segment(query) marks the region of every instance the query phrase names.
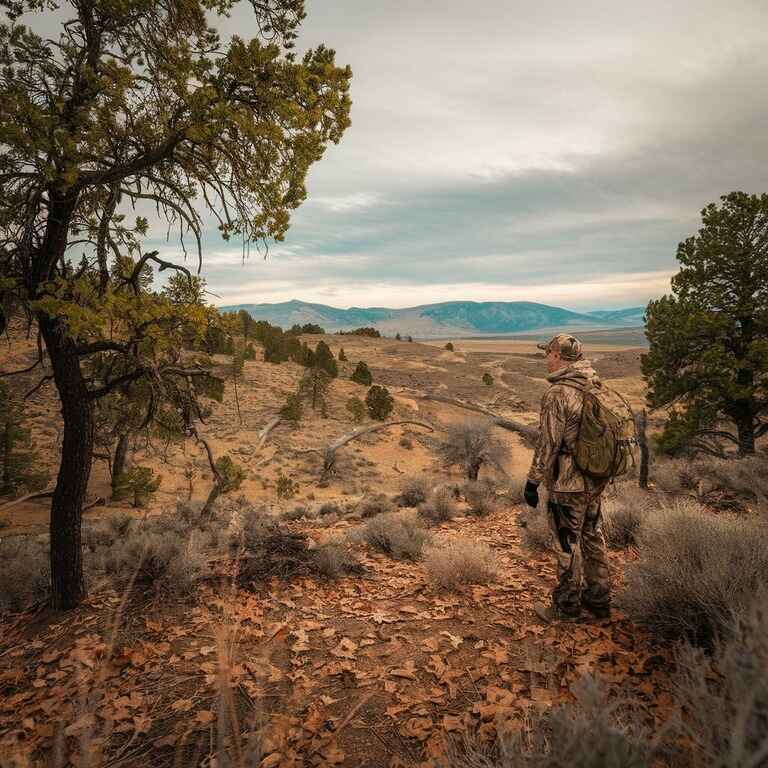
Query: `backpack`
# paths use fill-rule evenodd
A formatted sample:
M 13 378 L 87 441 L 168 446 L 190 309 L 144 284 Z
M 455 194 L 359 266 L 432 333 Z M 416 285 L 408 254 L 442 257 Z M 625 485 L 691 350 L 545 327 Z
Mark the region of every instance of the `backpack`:
M 617 392 L 602 384 L 587 383 L 583 386 L 561 383 L 583 392 L 583 396 L 579 430 L 570 452 L 578 469 L 584 474 L 596 480 L 611 480 L 624 474 L 636 464 L 636 453 L 637 441 L 634 415 L 627 401 Z

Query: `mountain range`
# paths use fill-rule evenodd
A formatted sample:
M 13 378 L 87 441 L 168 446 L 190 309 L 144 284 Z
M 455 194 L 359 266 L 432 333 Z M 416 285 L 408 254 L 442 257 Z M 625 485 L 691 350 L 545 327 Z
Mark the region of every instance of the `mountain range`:
M 327 305 L 293 300 L 280 303 L 242 304 L 218 307 L 223 311 L 246 310 L 255 320 L 264 320 L 287 329 L 295 324 L 303 325 L 309 323 L 320 325 L 329 332 L 367 326 L 376 328 L 384 335 L 391 336 L 397 333 L 422 338 L 453 336 L 479 336 L 516 334 L 550 329 L 585 330 L 638 327 L 643 325 L 644 307 L 581 313 L 557 307 L 531 302 L 490 302 L 456 301 L 431 304 L 399 309 L 377 307 L 341 309 Z

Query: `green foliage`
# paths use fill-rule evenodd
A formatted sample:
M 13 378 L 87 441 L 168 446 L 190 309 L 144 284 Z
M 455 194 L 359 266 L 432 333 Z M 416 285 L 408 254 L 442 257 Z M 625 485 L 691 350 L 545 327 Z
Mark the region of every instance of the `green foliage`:
M 292 498 L 299 492 L 299 484 L 291 478 L 280 474 L 277 479 L 276 486 L 276 493 L 279 500 L 287 500 Z
M 403 340 L 401 338 L 401 335 L 398 331 L 395 336 L 395 340 L 399 341 Z
M 367 364 L 363 361 L 359 361 L 356 366 L 350 378 L 354 382 L 364 386 L 370 386 L 372 383 L 372 374 Z
M 678 244 L 677 257 L 682 269 L 672 278 L 672 294 L 650 302 L 646 312 L 646 332 L 650 345 L 648 354 L 643 357 L 643 370 L 649 385 L 648 402 L 656 408 L 674 404 L 673 415 L 659 443 L 663 452 L 678 453 L 685 448 L 721 454 L 724 445 L 738 447 L 740 454 L 753 453 L 755 439 L 768 430 L 768 380 L 765 375 L 768 364 L 768 196 L 734 192 L 721 197 L 721 205 L 709 204 L 702 212 L 703 225 L 697 234 Z M 735 427 L 735 434 L 723 427 L 729 423 Z
M 233 491 L 239 489 L 246 474 L 244 469 L 231 459 L 230 455 L 223 455 L 215 463 L 215 465 L 220 477 L 219 485 L 220 493 L 225 494 Z
M 113 498 L 117 500 L 126 499 L 131 499 L 134 507 L 144 507 L 159 487 L 162 477 L 154 477 L 154 472 L 151 468 L 142 466 L 135 466 L 122 473 L 113 479 Z
M 488 372 L 484 372 L 482 379 L 483 384 L 487 385 L 488 386 L 492 386 L 494 382 L 493 376 Z
M 30 431 L 25 425 L 24 403 L 20 398 L 16 397 L 4 382 L 0 380 L 0 495 L 16 495 L 20 490 L 33 491 L 41 489 L 47 480 L 47 473 L 35 468 L 36 457 Z
M 295 324 L 285 333 L 295 335 L 300 335 L 304 334 L 309 335 L 321 335 L 325 334 L 325 330 L 317 324 L 308 323 L 303 325 Z
M 280 410 L 280 416 L 287 421 L 288 421 L 295 425 L 301 421 L 303 408 L 300 393 L 291 393 L 287 395 L 286 400 Z
M 381 421 L 385 420 L 389 416 L 393 409 L 394 405 L 394 400 L 386 387 L 378 385 L 373 385 L 367 393 L 365 401 L 369 416 L 374 419 Z
M 356 329 L 348 331 L 337 331 L 337 334 L 342 335 L 355 335 L 368 337 L 373 338 L 381 338 L 381 333 L 373 327 L 361 327 Z
M 341 362 L 346 362 L 348 359 L 345 352 L 343 347 L 341 347 L 339 352 L 338 359 Z
M 244 345 L 242 351 L 243 359 L 246 361 L 252 361 L 256 359 L 256 350 L 252 343 L 248 343 Z
M 337 363 L 330 349 L 326 343 L 322 340 L 318 342 L 314 355 L 314 365 L 322 369 L 332 378 L 338 377 L 338 368 Z
M 301 397 L 310 401 L 312 409 L 315 410 L 319 406 L 325 410 L 326 404 L 326 396 L 332 380 L 326 371 L 321 368 L 313 367 L 306 371 L 299 384 L 299 393 Z
M 346 409 L 350 412 L 352 419 L 355 424 L 360 424 L 364 420 L 366 413 L 366 407 L 364 402 L 358 397 L 350 397 L 346 403 Z

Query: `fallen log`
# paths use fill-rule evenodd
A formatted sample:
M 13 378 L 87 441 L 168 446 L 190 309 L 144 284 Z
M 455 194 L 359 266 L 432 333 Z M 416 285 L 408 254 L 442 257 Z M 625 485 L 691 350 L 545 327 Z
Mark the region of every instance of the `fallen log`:
M 522 436 L 530 445 L 535 446 L 538 440 L 539 435 L 539 431 L 538 427 L 513 420 L 504 418 L 484 407 L 479 405 L 448 397 L 439 395 L 423 394 L 425 395 L 415 395 L 416 399 L 439 402 L 450 405 L 487 416 L 496 426 L 516 433 Z
M 281 422 L 282 418 L 278 415 L 271 419 L 259 433 L 256 448 L 257 451 L 262 448 L 272 430 Z
M 41 491 L 32 492 L 17 498 L 0 506 L 0 512 L 2 512 L 25 501 L 40 498 L 50 497 L 53 495 L 55 488 L 51 487 L 51 488 Z
M 434 431 L 433 425 L 421 420 L 399 420 L 358 428 L 338 438 L 323 449 L 319 448 L 303 449 L 300 453 L 309 453 L 314 452 L 322 454 L 324 459 L 322 477 L 325 478 L 334 473 L 336 453 L 342 447 L 363 435 L 385 430 L 393 426 L 408 424 L 422 427 L 430 431 Z

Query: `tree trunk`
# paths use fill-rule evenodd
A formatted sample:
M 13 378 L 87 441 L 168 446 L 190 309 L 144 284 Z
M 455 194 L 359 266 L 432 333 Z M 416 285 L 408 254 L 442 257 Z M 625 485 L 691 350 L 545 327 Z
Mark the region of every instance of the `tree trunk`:
M 647 437 L 647 414 L 644 408 L 636 415 L 636 427 L 640 453 L 639 483 L 639 487 L 643 489 L 648 489 L 649 469 L 649 463 L 650 455 Z
M 755 451 L 754 420 L 752 414 L 747 412 L 735 419 L 738 436 L 738 450 L 739 456 L 753 455 Z
M 113 491 L 119 476 L 125 472 L 126 463 L 129 446 L 129 432 L 120 433 L 115 451 L 112 467 L 112 481 Z
M 60 468 L 52 500 L 50 522 L 50 554 L 52 601 L 53 608 L 66 609 L 76 607 L 85 595 L 81 555 L 81 512 L 86 493 L 91 468 L 93 444 L 93 410 L 80 369 L 79 359 L 74 350 L 74 343 L 65 337 L 59 322 L 54 318 L 41 314 L 38 318 L 52 366 L 54 378 L 60 398 L 64 429 Z
M 471 481 L 477 481 L 479 473 L 480 468 L 480 464 L 474 463 L 470 463 L 467 468 L 468 479 Z

